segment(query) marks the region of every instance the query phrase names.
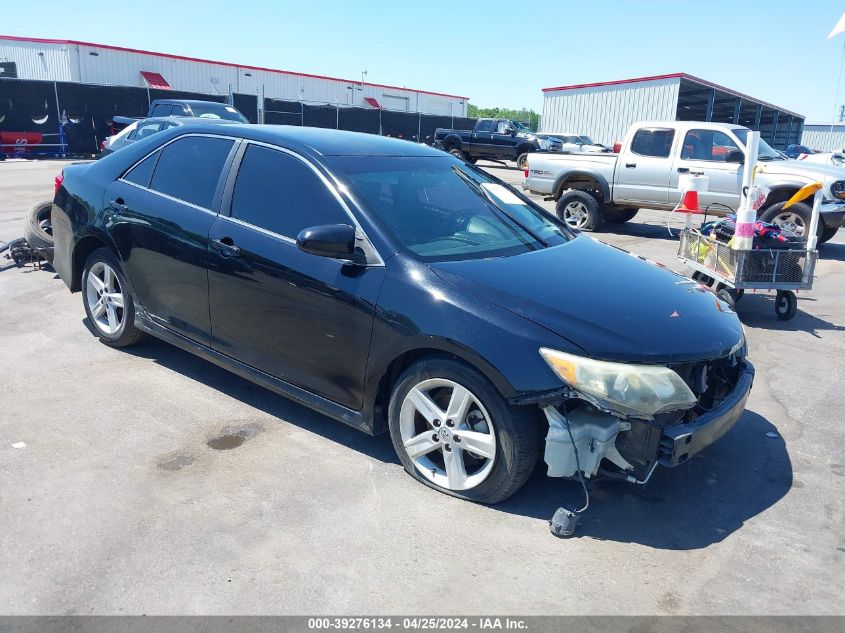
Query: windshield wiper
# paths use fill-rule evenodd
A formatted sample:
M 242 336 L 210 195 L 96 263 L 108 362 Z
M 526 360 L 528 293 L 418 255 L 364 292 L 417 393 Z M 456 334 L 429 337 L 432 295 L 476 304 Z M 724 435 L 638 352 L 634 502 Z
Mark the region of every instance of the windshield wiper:
M 538 242 L 545 248 L 549 248 L 550 244 L 543 238 L 534 232 L 517 219 L 511 214 L 496 203 L 491 195 L 487 192 L 473 179 L 466 174 L 454 164 L 451 169 L 478 195 L 495 209 L 506 217 Z

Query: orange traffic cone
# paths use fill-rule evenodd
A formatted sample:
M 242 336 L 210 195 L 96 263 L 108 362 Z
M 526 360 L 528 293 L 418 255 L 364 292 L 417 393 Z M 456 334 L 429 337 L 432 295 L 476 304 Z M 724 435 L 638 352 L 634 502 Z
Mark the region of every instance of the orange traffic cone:
M 677 212 L 697 214 L 703 214 L 699 207 L 698 192 L 690 190 L 685 192 L 681 201 L 675 209 Z

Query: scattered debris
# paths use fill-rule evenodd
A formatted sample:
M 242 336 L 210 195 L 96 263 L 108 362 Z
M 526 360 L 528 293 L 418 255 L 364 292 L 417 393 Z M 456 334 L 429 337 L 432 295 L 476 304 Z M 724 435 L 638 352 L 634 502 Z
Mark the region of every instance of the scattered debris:
M 11 445 L 12 448 L 17 449 L 21 449 L 26 447 L 26 443 L 21 441 L 20 442 L 16 442 L 12 444 Z

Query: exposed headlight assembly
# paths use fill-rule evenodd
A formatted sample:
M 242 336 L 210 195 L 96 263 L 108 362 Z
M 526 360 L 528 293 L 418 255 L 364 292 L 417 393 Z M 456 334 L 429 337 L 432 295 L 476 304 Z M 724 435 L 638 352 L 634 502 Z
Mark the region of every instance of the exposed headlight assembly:
M 547 150 L 549 146 L 549 141 L 546 139 L 538 139 L 538 144 L 540 149 L 545 150 Z
M 539 352 L 552 369 L 567 385 L 587 396 L 595 398 L 597 403 L 612 411 L 633 417 L 650 418 L 659 413 L 693 407 L 698 400 L 677 373 L 667 367 L 600 361 L 541 347 Z
M 845 181 L 839 180 L 834 182 L 830 186 L 830 192 L 832 196 L 836 198 L 845 200 Z

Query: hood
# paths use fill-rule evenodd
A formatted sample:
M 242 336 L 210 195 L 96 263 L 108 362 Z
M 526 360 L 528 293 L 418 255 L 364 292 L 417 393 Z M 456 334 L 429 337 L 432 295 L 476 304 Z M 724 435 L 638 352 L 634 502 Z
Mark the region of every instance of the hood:
M 725 356 L 742 337 L 742 327 L 735 313 L 709 290 L 686 278 L 624 251 L 580 235 L 566 244 L 517 256 L 430 264 L 436 274 L 462 291 L 479 297 L 532 321 L 580 347 L 590 356 L 598 359 L 643 363 L 670 363 L 713 359 Z
M 822 162 L 809 162 L 805 160 L 788 159 L 784 160 L 761 162 L 757 163 L 764 168 L 759 172 L 768 176 L 797 176 L 806 178 L 813 181 L 825 179 L 828 181 L 845 180 L 845 168 Z

